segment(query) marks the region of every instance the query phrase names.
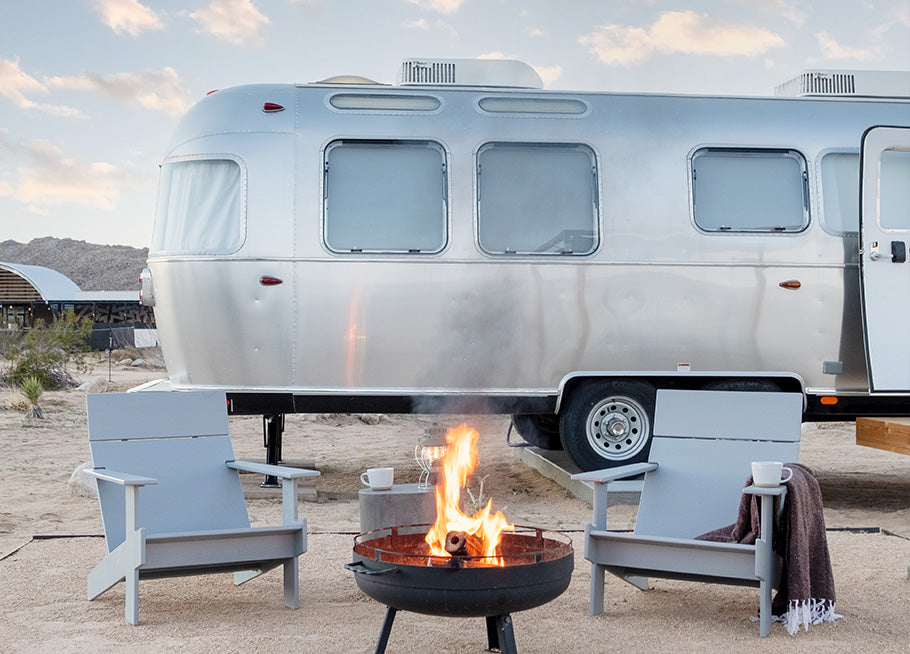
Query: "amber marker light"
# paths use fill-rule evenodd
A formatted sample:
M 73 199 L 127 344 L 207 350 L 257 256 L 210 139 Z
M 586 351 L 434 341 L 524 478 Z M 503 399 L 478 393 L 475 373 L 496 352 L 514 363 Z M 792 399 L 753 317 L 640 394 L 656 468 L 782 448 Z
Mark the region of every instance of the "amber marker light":
M 822 396 L 820 399 L 820 403 L 823 405 L 836 405 L 838 402 L 838 398 L 833 396 Z

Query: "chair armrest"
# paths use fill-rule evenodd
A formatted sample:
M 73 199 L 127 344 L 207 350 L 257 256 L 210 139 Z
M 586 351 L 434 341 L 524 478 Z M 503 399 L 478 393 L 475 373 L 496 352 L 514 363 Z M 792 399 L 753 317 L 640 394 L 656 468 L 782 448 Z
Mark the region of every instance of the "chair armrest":
M 766 487 L 753 485 L 749 485 L 742 490 L 743 494 L 750 494 L 762 496 L 777 496 L 786 494 L 786 485 L 781 485 L 774 487 Z
M 658 463 L 649 462 L 647 463 L 638 463 L 600 470 L 578 473 L 571 476 L 572 480 L 585 482 L 606 483 L 629 477 L 633 477 L 651 471 L 658 469 Z
M 156 478 L 147 477 L 100 468 L 94 468 L 90 469 L 86 469 L 85 473 L 100 480 L 114 483 L 124 486 L 135 486 L 154 485 L 158 483 Z
M 238 460 L 225 461 L 225 463 L 228 468 L 278 477 L 284 479 L 294 479 L 321 476 L 319 471 L 290 467 Z

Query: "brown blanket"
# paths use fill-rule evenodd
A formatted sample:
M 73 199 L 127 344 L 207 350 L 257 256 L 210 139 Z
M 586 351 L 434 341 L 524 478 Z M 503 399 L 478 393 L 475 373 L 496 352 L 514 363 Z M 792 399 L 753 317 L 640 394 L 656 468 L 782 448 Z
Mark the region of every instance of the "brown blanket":
M 795 634 L 801 625 L 807 630 L 809 625 L 833 621 L 841 617 L 835 611 L 835 594 L 833 576 L 827 544 L 821 494 L 817 481 L 809 468 L 795 463 L 786 463 L 793 472 L 792 478 L 786 483 L 787 493 L 783 508 L 779 515 L 779 524 L 775 524 L 772 548 L 784 559 L 780 587 L 771 605 L 775 621 L 784 622 L 790 635 Z M 704 540 L 753 544 L 760 534 L 760 513 L 758 496 L 743 494 L 736 523 L 704 534 L 696 538 Z M 752 485 L 751 476 L 746 485 Z

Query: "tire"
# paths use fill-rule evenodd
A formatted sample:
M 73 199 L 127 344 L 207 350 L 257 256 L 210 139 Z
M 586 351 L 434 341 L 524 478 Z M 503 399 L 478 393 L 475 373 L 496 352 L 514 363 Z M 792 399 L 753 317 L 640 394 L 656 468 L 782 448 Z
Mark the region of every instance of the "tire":
M 515 428 L 524 440 L 533 446 L 549 450 L 562 450 L 562 445 L 559 430 L 559 420 L 556 415 L 548 414 L 513 414 L 512 419 Z
M 572 391 L 560 415 L 560 433 L 563 447 L 573 461 L 583 470 L 593 470 L 646 461 L 650 450 L 656 395 L 656 390 L 650 383 L 630 380 L 586 381 Z

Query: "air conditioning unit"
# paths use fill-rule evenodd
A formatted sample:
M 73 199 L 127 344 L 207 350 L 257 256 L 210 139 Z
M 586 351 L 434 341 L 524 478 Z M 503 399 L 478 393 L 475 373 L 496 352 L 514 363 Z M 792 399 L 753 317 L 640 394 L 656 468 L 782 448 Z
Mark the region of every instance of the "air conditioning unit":
M 910 71 L 847 71 L 826 70 L 822 71 L 806 71 L 775 87 L 773 95 L 781 97 L 858 97 L 881 98 L 910 98 Z
M 499 59 L 422 59 L 413 58 L 405 60 L 402 64 L 397 82 L 402 86 L 424 85 L 499 87 L 539 89 L 543 87 L 541 77 L 528 65 L 517 60 Z

